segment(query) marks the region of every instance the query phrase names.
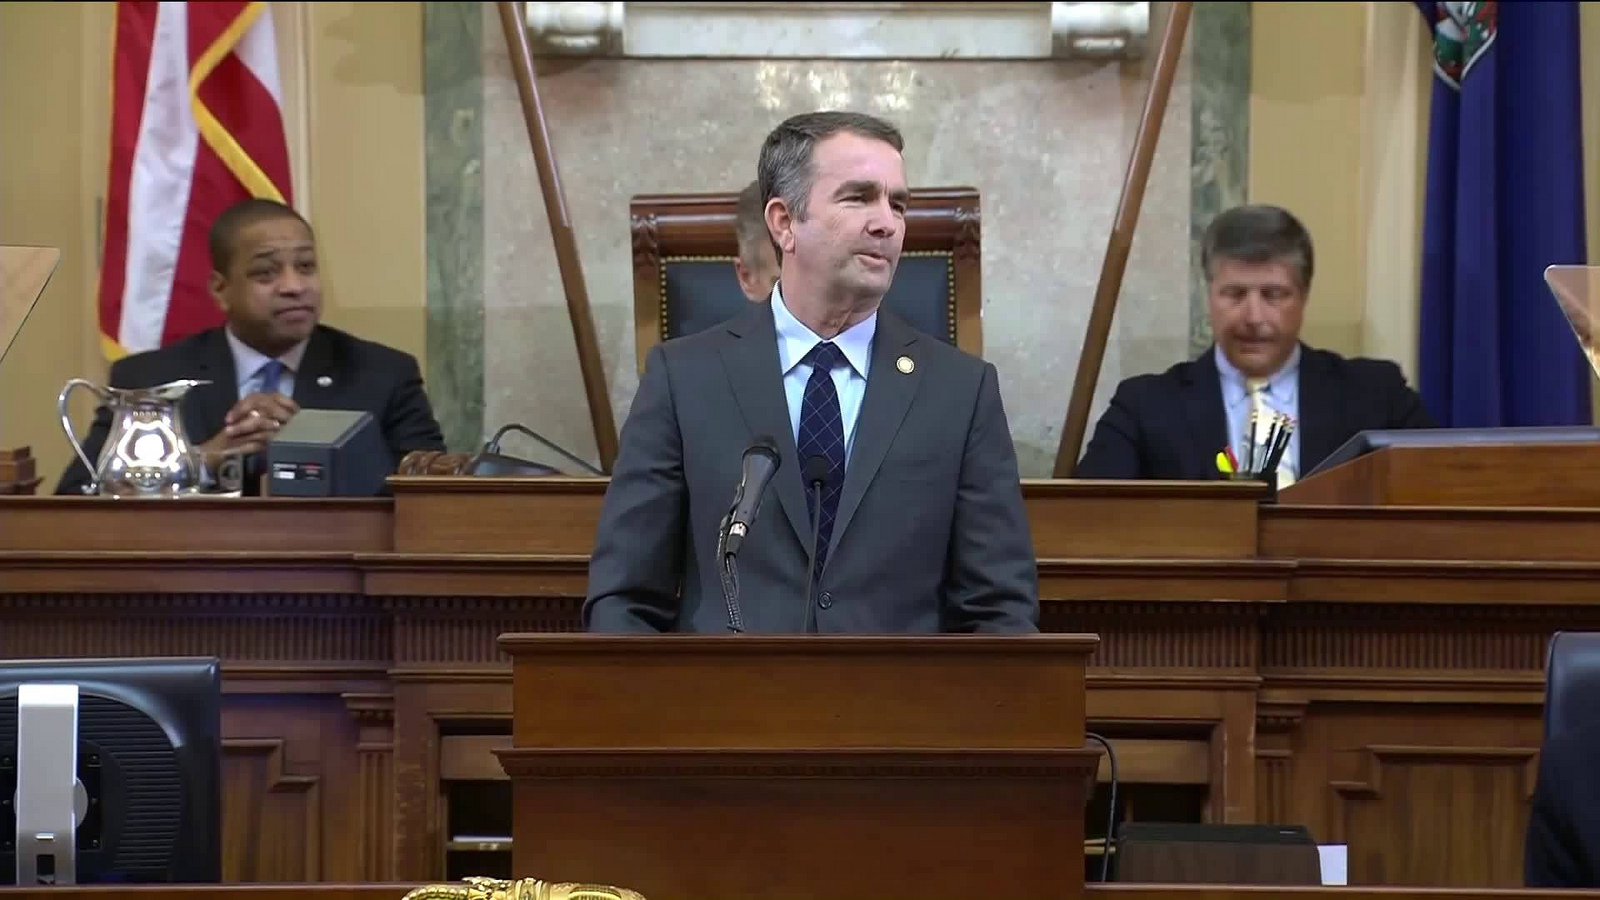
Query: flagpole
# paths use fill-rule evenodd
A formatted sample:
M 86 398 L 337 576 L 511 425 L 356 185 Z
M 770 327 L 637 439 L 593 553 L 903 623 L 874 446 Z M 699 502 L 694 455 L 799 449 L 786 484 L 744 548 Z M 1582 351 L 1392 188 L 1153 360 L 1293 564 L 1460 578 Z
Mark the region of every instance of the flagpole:
M 1156 62 L 1098 283 L 1054 467 L 1054 478 L 1072 478 L 1082 443 L 1129 254 L 1160 131 L 1193 5 L 1189 0 L 1173 3 Z
M 497 5 L 534 157 L 574 334 L 601 470 L 610 475 L 617 452 L 618 438 L 593 320 L 571 220 L 557 170 L 553 145 L 539 96 L 526 29 L 520 15 L 521 4 L 506 0 L 500 0 Z

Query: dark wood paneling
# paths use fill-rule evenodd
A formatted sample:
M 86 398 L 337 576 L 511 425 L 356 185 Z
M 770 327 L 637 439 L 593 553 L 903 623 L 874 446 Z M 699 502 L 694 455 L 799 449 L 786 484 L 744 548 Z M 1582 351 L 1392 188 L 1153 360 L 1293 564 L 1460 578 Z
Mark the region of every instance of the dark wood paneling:
M 1201 885 L 1088 884 L 1083 894 L 1090 900 L 1549 900 L 1553 895 L 1545 891 L 1521 889 L 1376 888 L 1368 887 L 1288 887 Z M 53 886 L 47 889 L 0 888 L 0 900 L 401 900 L 418 882 L 335 884 L 99 886 Z M 1600 891 L 1571 891 L 1560 896 L 1581 900 L 1600 897 Z M 836 895 L 841 900 L 856 896 L 843 884 Z
M 1555 629 L 1600 629 L 1600 510 L 1358 509 L 1261 506 L 1249 485 L 1027 483 L 1025 493 L 1039 551 L 1046 631 L 1098 633 L 1085 704 L 1092 727 L 1154 759 L 1180 759 L 1191 774 L 1204 754 L 1205 814 L 1215 821 L 1306 823 L 1320 841 L 1349 840 L 1352 880 L 1477 885 L 1514 884 L 1530 776 L 1537 754 L 1546 642 Z M 484 754 L 509 727 L 512 685 L 500 634 L 575 630 L 603 480 L 399 479 L 394 502 L 250 501 L 234 505 L 136 504 L 57 498 L 0 498 L 0 657 L 216 654 L 225 660 L 229 877 L 280 880 L 434 879 L 444 873 L 439 741 L 446 734 L 484 735 Z M 1467 816 L 1430 797 L 1446 789 Z
M 82 497 L 26 497 L 0 496 L 0 550 L 113 551 L 233 551 L 256 552 L 266 548 L 281 552 L 312 553 L 334 550 L 345 552 L 379 552 L 391 549 L 392 507 L 386 500 L 348 499 L 314 500 L 279 498 L 196 498 L 179 501 L 122 500 Z M 236 527 L 242 516 L 251 522 L 248 529 Z M 315 518 L 316 528 L 306 527 L 307 518 Z

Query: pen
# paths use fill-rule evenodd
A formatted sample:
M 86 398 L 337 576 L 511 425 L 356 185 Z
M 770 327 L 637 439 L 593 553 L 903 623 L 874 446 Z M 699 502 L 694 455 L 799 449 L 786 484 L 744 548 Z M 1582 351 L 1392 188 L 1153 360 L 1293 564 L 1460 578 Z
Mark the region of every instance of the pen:
M 1282 458 L 1288 446 L 1294 427 L 1293 421 L 1285 418 L 1283 426 L 1270 450 L 1266 465 L 1269 471 L 1274 471 L 1279 467 Z
M 1246 467 L 1244 471 L 1251 472 L 1255 471 L 1256 457 L 1256 446 L 1258 442 L 1258 418 L 1256 409 L 1252 408 L 1250 411 L 1247 436 L 1247 452 Z

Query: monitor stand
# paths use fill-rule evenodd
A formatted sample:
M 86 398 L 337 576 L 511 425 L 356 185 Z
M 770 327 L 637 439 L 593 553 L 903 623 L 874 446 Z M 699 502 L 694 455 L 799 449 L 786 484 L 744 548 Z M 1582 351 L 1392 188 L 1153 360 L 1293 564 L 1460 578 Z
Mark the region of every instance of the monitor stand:
M 87 793 L 77 777 L 79 690 L 75 684 L 22 684 L 18 691 L 16 830 L 16 886 L 76 884 L 76 827 L 87 811 Z

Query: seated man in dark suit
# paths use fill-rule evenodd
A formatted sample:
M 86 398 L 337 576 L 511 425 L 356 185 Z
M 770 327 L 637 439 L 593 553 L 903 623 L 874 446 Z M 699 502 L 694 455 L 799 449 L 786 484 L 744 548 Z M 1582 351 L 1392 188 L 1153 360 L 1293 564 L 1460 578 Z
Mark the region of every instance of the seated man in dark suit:
M 1277 475 L 1282 488 L 1320 463 L 1348 439 L 1363 430 L 1435 427 L 1418 397 L 1394 362 L 1343 356 L 1304 345 L 1299 338 L 1313 273 L 1313 250 L 1309 233 L 1291 213 L 1273 206 L 1245 206 L 1222 213 L 1209 226 L 1202 242 L 1202 260 L 1208 283 L 1208 312 L 1215 345 L 1195 360 L 1178 364 L 1163 373 L 1135 376 L 1120 383 L 1075 472 L 1079 478 L 1202 480 L 1219 478 L 1216 455 L 1228 447 L 1240 461 L 1265 444 L 1268 422 L 1278 413 L 1296 423 Z M 1251 436 L 1252 409 L 1257 413 L 1258 432 Z
M 322 302 L 314 235 L 308 223 L 293 209 L 269 200 L 251 199 L 230 208 L 217 218 L 210 232 L 211 291 L 226 313 L 226 324 L 156 350 L 131 355 L 112 364 L 108 378 L 111 387 L 138 388 L 189 378 L 211 381 L 188 392 L 180 407 L 185 430 L 212 466 L 222 454 L 260 454 L 275 433 L 301 408 L 368 410 L 380 426 L 393 458 L 384 462 L 394 469 L 408 451 L 445 449 L 441 429 L 431 409 L 415 357 L 319 324 Z M 109 410 L 100 408 L 83 446 L 91 461 L 98 458 L 111 425 Z M 80 461 L 74 460 L 57 484 L 56 494 L 79 494 L 92 480 Z M 246 493 L 253 493 L 261 469 L 259 457 L 246 467 Z
M 749 301 L 758 303 L 767 301 L 780 275 L 775 251 L 765 223 L 765 213 L 758 181 L 753 181 L 739 193 L 736 214 L 736 227 L 738 250 L 735 266 L 741 289 Z
M 1596 750 L 1600 745 L 1600 728 L 1590 727 L 1568 732 L 1546 743 L 1541 750 L 1536 787 L 1531 803 L 1525 843 L 1525 885 L 1532 888 L 1600 889 L 1600 773 L 1595 766 Z

